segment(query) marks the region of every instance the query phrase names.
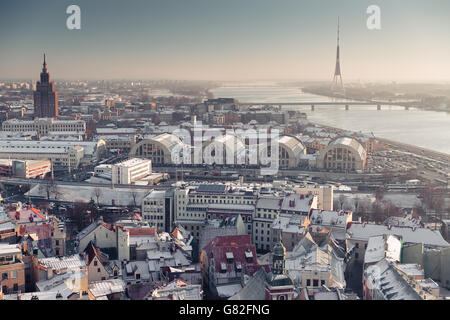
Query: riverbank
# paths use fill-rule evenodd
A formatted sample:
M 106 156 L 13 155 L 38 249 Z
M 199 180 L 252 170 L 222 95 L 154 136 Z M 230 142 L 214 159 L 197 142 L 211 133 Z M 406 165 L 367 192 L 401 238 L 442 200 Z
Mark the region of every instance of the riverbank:
M 362 106 L 348 110 L 341 106 L 331 106 L 320 106 L 311 111 L 310 106 L 285 106 L 283 110 L 305 112 L 311 122 L 351 131 L 372 133 L 377 137 L 397 146 L 410 150 L 420 154 L 422 150 L 428 150 L 427 154 L 440 158 L 444 154 L 446 158 L 450 153 L 450 113 L 427 111 L 411 108 L 406 111 L 404 107 L 396 106 L 382 106 L 382 110 L 378 110 L 372 106 Z M 237 86 L 230 87 L 220 87 L 210 91 L 215 97 L 225 97 L 234 98 L 243 103 L 247 102 L 276 103 L 305 102 L 333 102 L 337 99 L 302 92 L 298 86 L 287 87 L 274 85 L 258 86 L 247 85 L 243 86 Z
M 388 139 L 382 138 L 375 136 L 375 139 L 385 144 L 403 151 L 408 152 L 414 153 L 432 158 L 436 160 L 450 162 L 450 156 L 449 154 L 436 151 L 421 147 L 415 146 L 408 144 Z M 344 132 L 348 131 L 341 128 L 325 125 L 320 123 L 316 123 L 311 121 L 310 122 L 321 127 L 323 127 L 336 132 Z

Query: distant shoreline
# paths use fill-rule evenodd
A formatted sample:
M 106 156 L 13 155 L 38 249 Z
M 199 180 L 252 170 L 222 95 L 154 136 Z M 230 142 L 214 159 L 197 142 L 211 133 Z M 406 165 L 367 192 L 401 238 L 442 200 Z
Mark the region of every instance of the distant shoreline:
M 416 146 L 396 141 L 384 138 L 379 137 L 374 135 L 375 139 L 380 141 L 386 144 L 394 146 L 404 150 L 410 152 L 417 154 L 422 154 L 434 159 L 439 158 L 445 158 L 440 160 L 445 160 L 450 162 L 450 154 L 445 153 L 418 146 Z M 331 126 L 307 120 L 311 123 L 327 128 L 342 132 L 349 131 L 344 129 Z

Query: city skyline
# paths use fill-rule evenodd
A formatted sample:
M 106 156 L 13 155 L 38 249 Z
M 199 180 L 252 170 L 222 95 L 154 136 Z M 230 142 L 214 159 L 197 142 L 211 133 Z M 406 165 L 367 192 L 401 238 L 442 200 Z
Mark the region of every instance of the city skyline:
M 287 0 L 279 2 L 264 1 L 228 2 L 193 0 L 188 3 L 171 1 L 133 1 L 132 9 L 116 1 L 77 2 L 81 9 L 81 30 L 67 30 L 66 25 L 68 1 L 51 2 L 47 1 L 33 2 L 25 0 L 0 4 L 0 36 L 2 43 L 0 54 L 0 77 L 4 79 L 34 79 L 36 68 L 44 52 L 51 63 L 53 79 L 96 79 L 100 80 L 127 79 L 232 80 L 310 80 L 331 81 L 335 62 L 336 18 L 341 16 L 341 65 L 345 81 L 449 81 L 450 65 L 447 60 L 450 49 L 447 39 L 450 23 L 445 15 L 450 6 L 445 0 L 425 4 L 420 1 L 400 2 L 377 1 L 381 11 L 381 30 L 369 30 L 366 26 L 368 1 L 341 1 L 337 3 L 328 1 L 304 2 Z

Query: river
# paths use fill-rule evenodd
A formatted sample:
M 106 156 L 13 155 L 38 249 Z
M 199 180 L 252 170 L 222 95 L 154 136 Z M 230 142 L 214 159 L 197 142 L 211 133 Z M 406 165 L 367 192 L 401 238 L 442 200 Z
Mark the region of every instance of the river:
M 376 136 L 445 153 L 450 154 L 450 114 L 445 112 L 427 111 L 413 108 L 406 110 L 402 107 L 383 105 L 380 111 L 374 106 L 358 106 L 346 111 L 344 106 L 334 106 L 316 106 L 315 111 L 311 111 L 310 106 L 283 106 L 284 110 L 299 110 L 306 113 L 312 122 L 349 130 L 368 133 L 372 132 Z M 330 98 L 302 92 L 301 88 L 293 87 L 279 86 L 275 84 L 259 83 L 250 84 L 225 86 L 211 90 L 215 98 L 234 98 L 242 102 L 258 102 L 265 103 L 269 102 L 280 103 L 285 102 L 334 101 Z

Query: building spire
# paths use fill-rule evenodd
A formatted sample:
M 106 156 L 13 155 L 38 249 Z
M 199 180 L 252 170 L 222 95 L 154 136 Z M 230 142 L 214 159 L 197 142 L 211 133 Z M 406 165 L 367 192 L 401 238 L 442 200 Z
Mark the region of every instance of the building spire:
M 45 72 L 47 68 L 46 59 L 46 55 L 44 52 L 44 60 L 43 65 L 43 69 Z

